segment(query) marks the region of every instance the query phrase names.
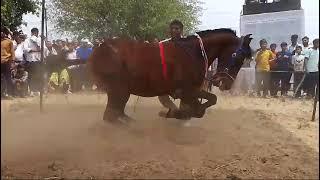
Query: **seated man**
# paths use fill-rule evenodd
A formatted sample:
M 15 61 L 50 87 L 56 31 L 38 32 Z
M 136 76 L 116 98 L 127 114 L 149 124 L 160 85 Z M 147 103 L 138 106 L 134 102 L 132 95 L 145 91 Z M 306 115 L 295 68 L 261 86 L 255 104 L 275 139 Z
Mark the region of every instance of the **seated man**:
M 28 82 L 27 84 L 28 76 L 28 72 L 24 69 L 23 65 L 20 64 L 19 63 L 15 69 L 14 67 L 11 73 L 12 77 L 12 81 L 14 94 L 16 96 L 24 97 L 27 95 L 28 87 Z
M 159 115 L 163 117 L 168 117 L 173 115 L 174 114 L 176 114 L 175 116 L 181 116 L 181 119 L 188 119 L 191 117 L 185 117 L 185 115 L 177 111 L 178 110 L 178 109 L 183 111 L 184 112 L 188 112 L 190 111 L 190 107 L 187 104 L 180 101 L 180 105 L 179 108 L 176 106 L 170 98 L 169 95 L 164 95 L 158 97 L 161 104 L 165 107 L 169 109 L 169 112 L 160 112 Z M 180 39 L 184 37 L 182 36 L 183 32 L 183 23 L 178 20 L 174 20 L 170 23 L 169 28 L 170 26 L 170 32 L 171 38 L 167 40 L 171 41 L 175 41 Z M 178 99 L 179 95 L 181 97 L 183 93 L 181 90 L 176 90 L 174 94 Z M 196 103 L 200 104 L 200 102 L 195 102 L 199 100 L 197 100 L 192 103 L 196 104 Z M 177 112 L 180 114 L 178 115 L 176 113 Z M 166 40 L 165 40 L 163 41 L 168 41 Z
M 179 20 L 175 20 L 171 22 L 170 25 L 169 24 L 171 38 L 168 40 L 176 40 L 182 38 L 183 29 L 183 25 L 182 22 L 178 21 Z M 176 110 L 178 109 L 176 105 L 172 102 L 169 96 L 170 95 L 163 95 L 165 96 L 160 96 L 158 97 L 161 104 L 165 107 L 172 110 Z M 160 115 L 161 116 L 166 116 L 162 111 Z
M 50 77 L 48 87 L 49 85 L 49 91 L 53 92 L 60 91 L 65 94 L 70 93 L 70 80 L 68 72 L 66 68 L 59 73 L 57 72 L 53 72 Z
M 59 64 L 57 69 L 53 72 L 52 73 L 50 77 L 48 87 L 49 85 L 49 91 L 55 91 L 59 90 L 61 92 L 66 93 L 64 94 L 70 93 L 70 80 L 69 73 L 67 69 L 67 62 L 64 61 Z

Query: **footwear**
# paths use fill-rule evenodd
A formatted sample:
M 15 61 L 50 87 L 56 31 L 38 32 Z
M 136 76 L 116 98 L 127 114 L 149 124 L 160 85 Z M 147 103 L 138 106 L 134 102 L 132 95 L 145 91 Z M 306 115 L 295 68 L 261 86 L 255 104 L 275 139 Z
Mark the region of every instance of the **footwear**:
M 33 92 L 35 91 L 31 91 L 30 94 L 31 97 L 38 96 L 40 96 L 40 92 L 38 91 Z
M 33 91 L 31 91 L 29 95 L 30 97 L 34 97 L 35 96 Z

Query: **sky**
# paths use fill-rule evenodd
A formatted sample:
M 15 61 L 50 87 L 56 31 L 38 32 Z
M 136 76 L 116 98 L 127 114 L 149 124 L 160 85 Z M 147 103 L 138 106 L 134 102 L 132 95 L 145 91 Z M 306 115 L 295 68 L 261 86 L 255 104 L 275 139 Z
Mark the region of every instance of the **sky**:
M 218 28 L 231 28 L 239 32 L 240 26 L 239 22 L 240 20 L 240 13 L 245 0 L 201 0 L 203 3 L 203 9 L 202 15 L 200 18 L 201 23 L 199 27 L 199 30 L 213 29 Z M 319 37 L 319 0 L 302 0 L 302 7 L 305 11 L 305 35 L 309 36 L 311 39 Z M 28 27 L 22 27 L 22 30 L 29 35 L 31 28 L 36 27 L 41 28 L 41 18 L 31 14 L 27 14 L 22 18 L 28 23 Z M 49 25 L 51 23 L 48 23 L 48 32 L 49 39 L 64 38 L 49 30 L 53 30 L 53 25 Z

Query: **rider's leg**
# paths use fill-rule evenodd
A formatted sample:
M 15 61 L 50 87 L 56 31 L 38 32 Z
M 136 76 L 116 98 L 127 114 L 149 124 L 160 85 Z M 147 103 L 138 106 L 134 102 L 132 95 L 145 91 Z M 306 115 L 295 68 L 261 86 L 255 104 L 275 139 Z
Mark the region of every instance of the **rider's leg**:
M 158 96 L 158 98 L 161 104 L 166 108 L 173 110 L 178 110 L 178 108 L 172 101 L 169 96 L 170 95 L 164 95 L 162 96 Z

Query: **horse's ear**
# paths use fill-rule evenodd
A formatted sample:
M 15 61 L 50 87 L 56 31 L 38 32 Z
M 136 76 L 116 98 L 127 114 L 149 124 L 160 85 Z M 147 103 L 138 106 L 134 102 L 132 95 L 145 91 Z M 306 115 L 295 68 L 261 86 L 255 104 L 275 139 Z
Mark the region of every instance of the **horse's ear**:
M 248 40 L 249 44 L 253 38 L 249 37 L 253 34 L 247 34 L 245 37 L 246 40 Z

